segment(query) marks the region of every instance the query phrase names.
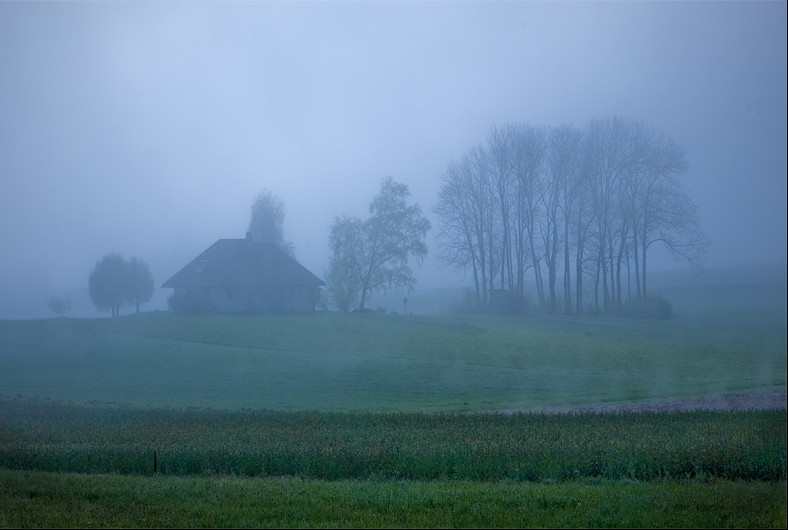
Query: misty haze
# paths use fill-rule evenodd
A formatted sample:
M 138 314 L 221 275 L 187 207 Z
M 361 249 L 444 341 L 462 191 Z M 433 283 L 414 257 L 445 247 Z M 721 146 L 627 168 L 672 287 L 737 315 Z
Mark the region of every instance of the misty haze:
M 7 2 L 0 2 L 0 362 L 0 526 L 405 527 L 784 527 L 786 523 L 787 236 L 788 112 L 786 2 L 396 2 Z

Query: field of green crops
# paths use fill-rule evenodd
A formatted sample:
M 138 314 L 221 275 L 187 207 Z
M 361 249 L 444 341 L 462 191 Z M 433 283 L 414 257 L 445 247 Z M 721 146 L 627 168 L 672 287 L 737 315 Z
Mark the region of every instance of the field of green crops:
M 686 311 L 667 321 L 534 316 L 523 318 L 357 314 L 202 316 L 150 313 L 111 319 L 64 319 L 0 322 L 0 527 L 263 527 L 522 527 L 526 526 L 683 527 L 786 527 L 786 410 L 623 414 L 548 414 L 580 407 L 786 389 L 786 309 L 782 307 Z M 520 410 L 512 415 L 489 411 Z
M 544 414 L 384 413 L 350 413 L 131 409 L 0 401 L 0 420 L 4 428 L 0 443 L 0 468 L 58 472 L 189 475 L 289 476 L 324 480 L 370 480 L 561 481 L 584 478 L 644 480 L 707 477 L 741 480 L 786 480 L 786 416 L 784 411 L 720 412 L 550 415 Z

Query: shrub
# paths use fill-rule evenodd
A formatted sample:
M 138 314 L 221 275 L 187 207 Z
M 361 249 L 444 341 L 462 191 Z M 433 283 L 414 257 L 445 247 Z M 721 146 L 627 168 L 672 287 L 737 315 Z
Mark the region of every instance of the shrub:
M 527 296 L 514 291 L 493 289 L 489 294 L 489 310 L 491 314 L 510 315 L 522 315 L 529 314 L 531 303 Z
M 648 294 L 645 298 L 639 299 L 631 298 L 624 303 L 621 310 L 621 316 L 635 318 L 644 318 L 667 319 L 671 318 L 672 314 L 672 304 L 664 297 L 652 294 Z
M 473 314 L 479 311 L 475 290 L 470 288 L 465 288 L 462 293 L 461 298 L 454 303 L 451 312 L 457 314 Z

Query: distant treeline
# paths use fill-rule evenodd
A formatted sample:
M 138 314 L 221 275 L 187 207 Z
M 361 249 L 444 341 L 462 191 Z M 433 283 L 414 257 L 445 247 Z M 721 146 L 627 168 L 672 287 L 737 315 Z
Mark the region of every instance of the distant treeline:
M 656 243 L 662 243 L 675 258 L 688 260 L 693 266 L 701 266 L 709 241 L 700 228 L 697 208 L 678 180 L 690 167 L 683 148 L 642 122 L 615 117 L 591 120 L 584 131 L 567 125 L 545 128 L 517 123 L 492 128 L 485 142 L 473 147 L 446 167 L 434 212 L 440 217 L 439 239 L 442 262 L 470 272 L 474 280 L 473 308 L 486 311 L 498 305 L 514 311 L 524 309 L 526 272 L 531 271 L 539 306 L 551 312 L 580 313 L 590 308 L 611 313 L 643 311 L 656 303 L 655 312 L 665 311 L 665 301 L 647 297 L 647 250 Z

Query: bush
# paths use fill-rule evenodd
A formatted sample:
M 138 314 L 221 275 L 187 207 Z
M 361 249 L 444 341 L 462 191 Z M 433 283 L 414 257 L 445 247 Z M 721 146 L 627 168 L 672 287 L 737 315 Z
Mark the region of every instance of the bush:
M 621 316 L 635 318 L 669 319 L 672 315 L 672 304 L 664 297 L 652 294 L 648 294 L 644 299 L 636 299 L 632 298 L 625 302 L 621 310 Z
M 531 304 L 529 299 L 524 295 L 513 291 L 493 289 L 489 294 L 489 310 L 491 314 L 508 315 L 522 315 L 529 314 Z
M 475 290 L 470 288 L 465 288 L 462 293 L 461 298 L 454 303 L 452 307 L 451 312 L 455 314 L 473 314 L 479 312 Z

